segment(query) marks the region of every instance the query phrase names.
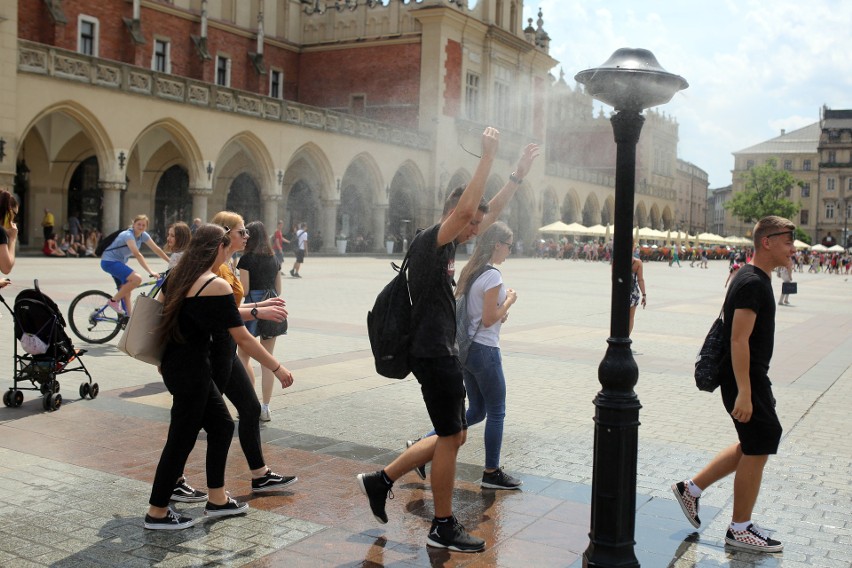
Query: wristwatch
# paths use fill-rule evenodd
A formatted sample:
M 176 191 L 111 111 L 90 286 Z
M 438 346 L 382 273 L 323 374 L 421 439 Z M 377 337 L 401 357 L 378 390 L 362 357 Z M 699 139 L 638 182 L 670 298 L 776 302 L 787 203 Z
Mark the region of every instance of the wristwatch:
M 253 307 L 250 313 L 253 318 L 258 319 L 257 317 L 258 315 L 258 309 L 256 304 L 255 303 L 255 307 Z

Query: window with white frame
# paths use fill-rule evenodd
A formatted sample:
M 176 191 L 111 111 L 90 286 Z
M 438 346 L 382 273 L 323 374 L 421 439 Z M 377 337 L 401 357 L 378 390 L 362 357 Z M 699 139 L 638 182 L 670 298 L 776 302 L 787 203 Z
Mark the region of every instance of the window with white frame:
M 810 171 L 812 167 L 811 164 L 811 160 L 809 159 L 807 159 L 803 161 L 803 170 L 808 171 Z
M 82 54 L 97 57 L 98 51 L 99 20 L 93 17 L 82 14 L 78 16 L 78 38 L 77 51 Z
M 170 62 L 170 41 L 166 39 L 159 39 L 155 38 L 154 43 L 154 47 L 152 57 L 152 70 L 163 73 L 171 73 Z
M 494 105 L 493 109 L 494 113 L 494 121 L 510 128 L 514 126 L 514 119 L 511 109 L 512 105 L 511 96 L 512 73 L 509 69 L 495 65 L 494 70 L 494 88 L 493 97 Z
M 836 152 L 832 150 L 833 151 L 828 151 L 828 160 L 826 160 L 830 163 L 835 163 L 836 161 Z
M 800 213 L 800 225 L 807 225 L 809 222 L 809 211 L 807 210 L 801 210 Z
M 230 87 L 230 81 L 231 61 L 229 57 L 221 55 L 217 55 L 216 62 L 216 84 L 221 86 Z
M 269 96 L 278 99 L 283 99 L 283 72 L 279 70 L 273 69 L 270 72 L 270 77 Z
M 826 187 L 827 191 L 835 191 L 836 187 L 836 182 L 835 178 L 831 177 L 828 177 L 826 181 Z
M 801 187 L 801 196 L 802 198 L 806 198 L 810 196 L 810 183 L 803 183 Z
M 825 218 L 828 219 L 832 219 L 834 218 L 835 210 L 835 203 L 833 202 L 828 202 L 826 203 L 825 212 Z
M 466 78 L 465 95 L 465 115 L 467 119 L 475 121 L 480 119 L 480 76 L 472 72 L 467 72 Z

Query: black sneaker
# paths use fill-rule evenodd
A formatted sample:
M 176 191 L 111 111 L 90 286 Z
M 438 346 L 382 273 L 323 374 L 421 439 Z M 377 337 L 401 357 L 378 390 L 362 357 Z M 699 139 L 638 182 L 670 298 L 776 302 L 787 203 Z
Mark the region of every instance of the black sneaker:
M 518 490 L 523 483 L 522 481 L 511 476 L 505 473 L 501 467 L 492 472 L 483 471 L 483 474 L 481 482 L 481 487 L 495 489 Z
M 415 472 L 422 480 L 426 480 L 426 464 L 414 467 Z M 409 448 L 418 442 L 422 438 L 419 438 L 415 440 L 408 440 L 406 443 L 406 448 Z
M 283 476 L 276 473 L 269 469 L 267 471 L 262 477 L 258 478 L 252 479 L 252 491 L 255 493 L 259 493 L 279 490 L 296 482 L 298 478 L 295 476 Z
M 181 478 L 177 483 L 174 489 L 170 499 L 177 502 L 192 503 L 203 502 L 208 499 L 208 495 L 201 491 L 194 489 L 187 483 L 185 478 Z
M 249 505 L 243 502 L 239 502 L 229 496 L 227 503 L 222 505 L 218 505 L 208 502 L 205 506 L 204 515 L 210 517 L 218 517 L 238 515 L 244 513 L 249 509 Z
M 460 522 L 453 516 L 451 520 L 445 523 L 440 523 L 433 519 L 432 525 L 427 540 L 427 546 L 439 548 L 445 548 L 452 551 L 465 552 L 482 552 L 485 548 L 485 541 L 482 539 L 469 534 Z
M 731 546 L 757 552 L 765 552 L 770 553 L 783 551 L 783 546 L 781 542 L 770 538 L 753 524 L 750 524 L 744 531 L 734 531 L 729 527 L 726 534 L 725 543 Z
M 169 508 L 165 517 L 161 518 L 156 518 L 146 514 L 144 522 L 144 528 L 152 530 L 179 530 L 191 527 L 196 524 L 197 520 L 190 517 L 181 515 L 173 509 Z
M 679 482 L 672 485 L 671 488 L 675 496 L 681 507 L 684 514 L 692 525 L 697 529 L 700 525 L 701 521 L 698 515 L 699 507 L 699 498 L 694 497 L 690 494 L 685 482 Z
M 297 271 L 294 275 L 295 278 L 301 278 L 300 274 Z
M 382 477 L 381 471 L 377 472 L 357 475 L 358 484 L 363 494 L 368 497 L 371 510 L 378 522 L 385 524 L 389 521 L 385 509 L 385 505 L 388 498 L 393 499 L 392 484 L 388 485 Z
M 289 272 L 291 276 L 291 277 L 295 277 L 295 274 L 293 269 L 292 268 Z

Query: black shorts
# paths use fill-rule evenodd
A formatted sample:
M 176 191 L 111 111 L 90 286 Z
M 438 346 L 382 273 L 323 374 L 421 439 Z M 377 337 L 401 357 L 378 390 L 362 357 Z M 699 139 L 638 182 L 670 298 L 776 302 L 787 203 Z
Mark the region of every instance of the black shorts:
M 296 249 L 295 254 L 297 264 L 298 263 L 302 263 L 304 262 L 305 252 L 303 249 Z
M 438 436 L 449 436 L 454 435 L 468 428 L 465 416 L 465 402 L 466 392 L 464 386 L 463 371 L 456 355 L 443 357 L 429 358 L 408 357 L 412 372 L 420 384 L 423 398 L 434 429 Z
M 767 378 L 761 381 L 752 381 L 752 396 L 753 414 L 748 423 L 741 423 L 732 419 L 736 428 L 742 451 L 744 455 L 776 455 L 781 440 L 782 428 L 775 409 L 775 399 L 772 393 L 771 384 Z M 723 402 L 728 413 L 732 413 L 738 392 L 735 381 L 723 381 L 721 387 Z

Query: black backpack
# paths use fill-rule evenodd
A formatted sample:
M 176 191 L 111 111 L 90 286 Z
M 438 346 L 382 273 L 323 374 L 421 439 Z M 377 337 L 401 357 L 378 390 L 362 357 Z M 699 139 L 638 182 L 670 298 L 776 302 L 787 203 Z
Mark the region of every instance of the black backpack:
M 367 319 L 368 333 L 373 354 L 376 370 L 381 376 L 397 379 L 404 379 L 411 371 L 408 361 L 408 354 L 411 343 L 413 330 L 412 319 L 412 304 L 407 276 L 410 248 L 401 265 L 390 264 L 397 274 L 378 295 L 372 310 L 368 312 Z
M 101 237 L 95 249 L 95 255 L 100 258 L 102 255 L 115 240 L 122 230 L 117 230 L 109 235 Z

